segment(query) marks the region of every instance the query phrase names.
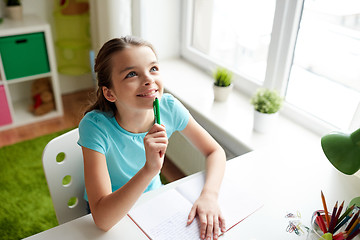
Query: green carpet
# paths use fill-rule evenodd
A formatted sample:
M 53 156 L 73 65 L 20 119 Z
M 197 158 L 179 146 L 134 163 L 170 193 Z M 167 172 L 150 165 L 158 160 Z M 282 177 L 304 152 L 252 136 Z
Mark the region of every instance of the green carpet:
M 43 149 L 50 140 L 69 130 L 59 132 L 39 137 L 35 139 L 0 148 L 0 239 L 21 239 L 53 227 L 58 225 L 46 181 L 42 166 L 42 160 L 41 160 Z
M 69 130 L 62 131 L 12 145 L 0 148 L 0 239 L 21 239 L 43 231 L 58 225 L 55 213 L 42 166 L 42 153 L 44 148 L 49 141 Z M 164 184 L 168 183 L 166 179 L 161 174 L 161 179 Z

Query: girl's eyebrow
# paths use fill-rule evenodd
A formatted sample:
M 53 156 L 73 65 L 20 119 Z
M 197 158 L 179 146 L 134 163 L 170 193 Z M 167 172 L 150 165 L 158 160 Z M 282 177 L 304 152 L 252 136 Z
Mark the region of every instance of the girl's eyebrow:
M 120 71 L 120 73 L 127 72 L 125 71 L 131 70 L 136 68 L 136 66 L 130 66 L 128 67 L 127 67 Z M 151 65 L 158 64 L 158 61 L 153 61 L 148 65 L 150 66 Z
M 158 63 L 158 61 L 152 61 L 149 65 L 159 64 Z
M 124 69 L 119 72 L 122 73 L 135 68 L 135 66 L 131 66 L 127 67 Z

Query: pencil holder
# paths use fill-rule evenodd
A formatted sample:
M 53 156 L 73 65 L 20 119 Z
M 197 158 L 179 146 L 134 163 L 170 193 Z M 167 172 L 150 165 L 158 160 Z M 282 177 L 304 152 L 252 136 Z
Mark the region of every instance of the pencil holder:
M 316 211 L 312 214 L 311 223 L 308 234 L 306 240 L 332 240 L 332 238 L 331 236 L 327 238 L 326 234 L 323 238 L 324 233 L 323 232 L 320 228 L 316 221 L 317 212 L 319 212 L 324 221 L 326 221 L 325 220 L 323 212 L 324 211 Z M 331 216 L 331 213 L 328 214 Z

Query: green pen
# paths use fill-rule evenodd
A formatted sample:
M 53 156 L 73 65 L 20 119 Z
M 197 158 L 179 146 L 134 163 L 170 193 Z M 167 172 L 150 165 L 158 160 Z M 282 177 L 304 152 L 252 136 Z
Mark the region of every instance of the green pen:
M 155 123 L 160 124 L 158 125 L 162 124 L 160 122 L 160 113 L 159 102 L 158 98 L 155 98 L 154 103 L 153 101 L 153 106 L 155 118 Z

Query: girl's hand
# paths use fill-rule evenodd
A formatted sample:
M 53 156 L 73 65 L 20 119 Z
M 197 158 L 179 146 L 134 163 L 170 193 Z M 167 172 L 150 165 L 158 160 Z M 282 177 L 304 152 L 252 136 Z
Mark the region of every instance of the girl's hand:
M 213 235 L 213 239 L 218 239 L 219 235 L 219 230 L 220 228 L 222 233 L 226 231 L 225 220 L 222 215 L 217 201 L 217 197 L 215 194 L 207 193 L 202 193 L 193 206 L 188 217 L 188 225 L 192 223 L 195 218 L 196 214 L 198 214 L 200 223 L 200 238 L 203 239 L 211 240 Z
M 144 138 L 144 143 L 146 158 L 145 168 L 156 174 L 161 170 L 163 163 L 166 150 L 168 144 L 168 140 L 166 132 L 165 127 L 164 125 L 154 124 L 152 128 L 149 131 Z

